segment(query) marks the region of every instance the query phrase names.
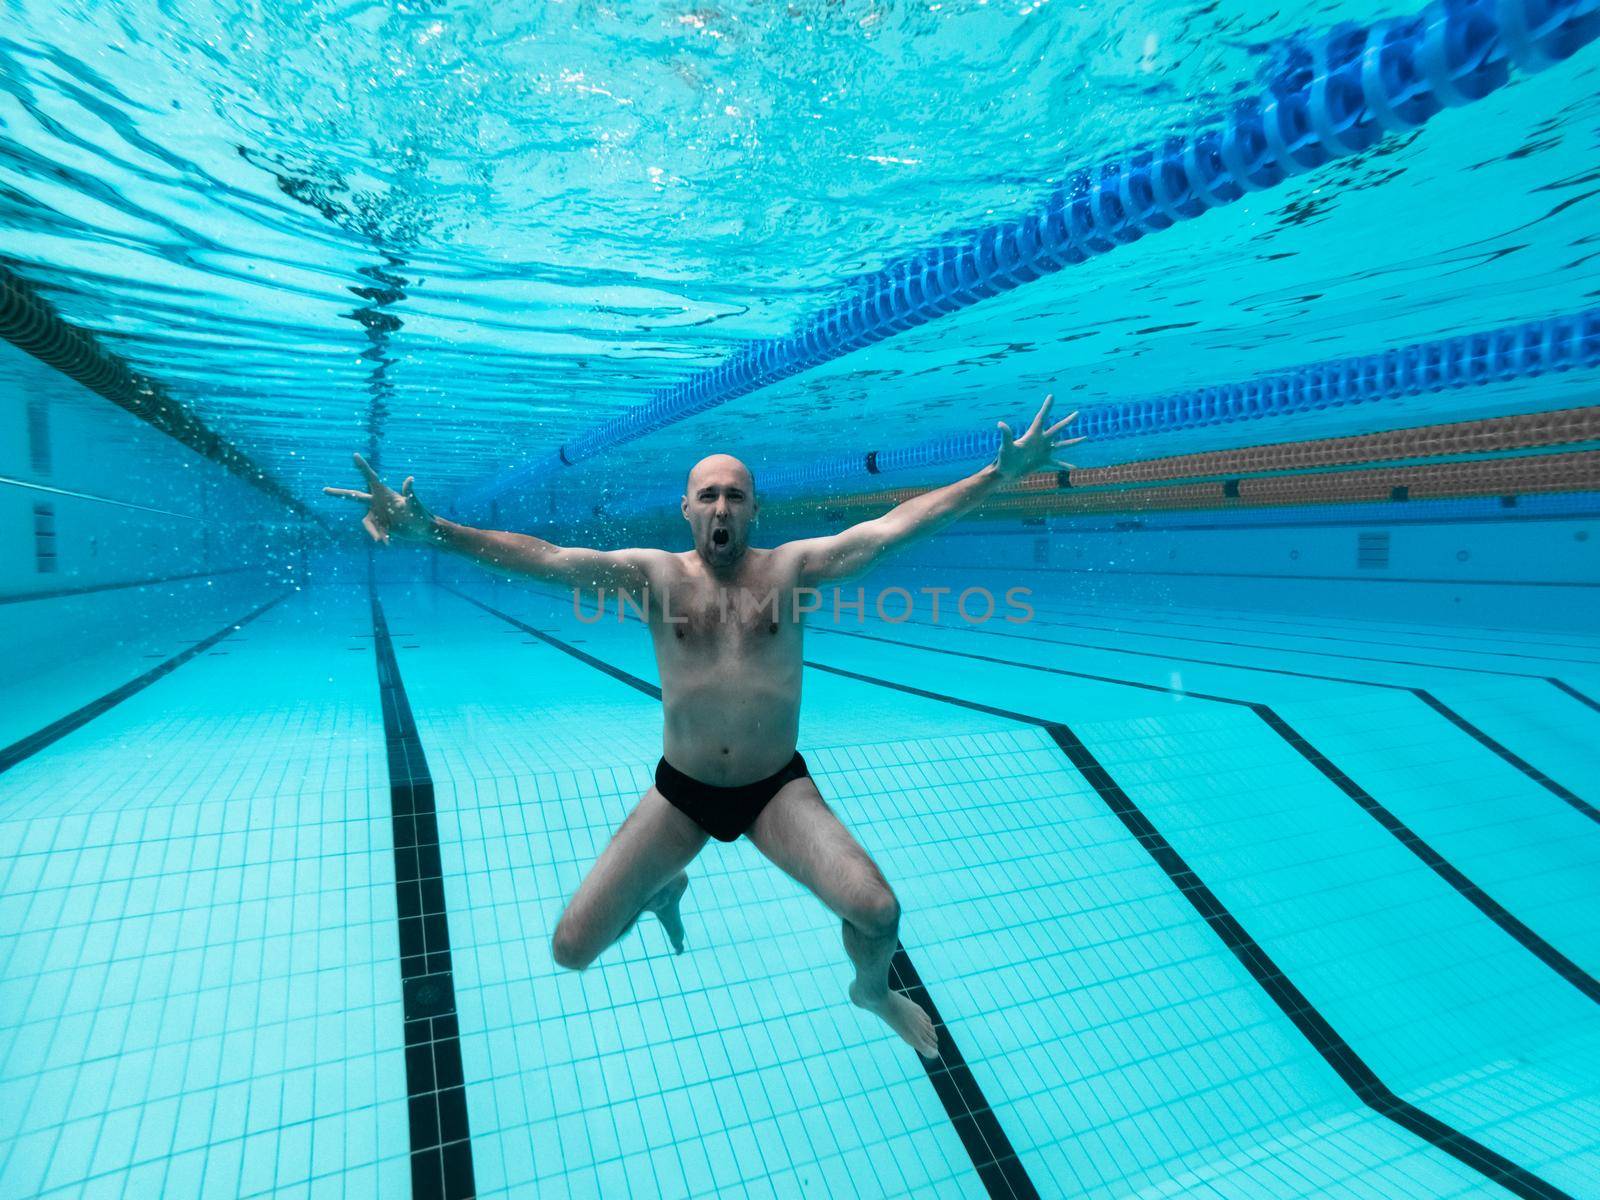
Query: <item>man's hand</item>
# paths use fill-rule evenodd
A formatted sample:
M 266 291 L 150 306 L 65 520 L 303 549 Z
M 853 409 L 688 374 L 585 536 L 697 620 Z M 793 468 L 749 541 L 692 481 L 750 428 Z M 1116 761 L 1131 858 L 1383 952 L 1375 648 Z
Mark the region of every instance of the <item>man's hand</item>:
M 369 491 L 324 487 L 325 494 L 344 498 L 369 506 L 362 523 L 375 542 L 387 543 L 392 535 L 408 540 L 429 540 L 436 530 L 435 518 L 416 496 L 413 489 L 414 477 L 406 477 L 399 494 L 386 486 L 358 452 L 354 457 L 354 463 L 365 478 Z
M 1054 455 L 1069 446 L 1084 441 L 1082 437 L 1057 441 L 1054 436 L 1078 416 L 1076 411 L 1046 429 L 1042 427 L 1053 402 L 1053 395 L 1047 395 L 1041 407 L 1022 437 L 1014 440 L 1011 428 L 1004 422 L 998 422 L 1001 442 L 995 465 L 997 474 L 1008 482 L 1047 468 L 1070 469 L 1072 464 L 1054 459 Z

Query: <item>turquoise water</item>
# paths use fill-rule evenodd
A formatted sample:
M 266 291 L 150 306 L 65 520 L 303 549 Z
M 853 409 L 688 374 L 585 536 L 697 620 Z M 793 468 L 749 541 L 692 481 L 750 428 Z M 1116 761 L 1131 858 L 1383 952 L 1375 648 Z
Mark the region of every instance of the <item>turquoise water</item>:
M 838 920 L 745 841 L 711 844 L 692 867 L 682 956 L 648 917 L 581 975 L 554 966 L 550 938 L 563 905 L 649 782 L 662 742 L 655 659 L 641 628 L 580 619 L 569 596 L 398 546 L 373 552 L 323 484 L 351 484 L 354 449 L 436 502 L 568 443 L 756 339 L 783 335 L 861 276 L 948 234 L 1022 213 L 1074 168 L 1181 129 L 1271 78 L 1292 38 L 1401 11 L 1363 4 L 1183 3 L 1080 10 L 1033 3 L 690 5 L 46 4 L 18 0 L 0 37 L 0 266 L 251 456 L 303 517 L 17 347 L 0 346 L 0 1197 L 903 1197 L 1600 1198 L 1600 623 L 1600 501 L 1593 368 L 1076 447 L 1081 467 L 1572 409 L 1580 431 L 1563 441 L 1388 451 L 1383 470 L 1568 454 L 1591 465 L 1413 496 L 1400 473 L 1372 499 L 1233 503 L 1256 479 L 1315 480 L 1372 463 L 1196 469 L 1194 505 L 1024 512 L 965 521 L 864 581 L 917 596 L 909 621 L 820 613 L 809 621 L 800 745 L 823 796 L 882 868 L 904 908 L 892 981 L 937 1014 L 941 1057 L 927 1063 L 849 1002 Z M 496 520 L 573 543 L 686 545 L 673 505 L 686 466 L 719 447 L 773 472 L 1013 421 L 1046 390 L 1085 409 L 1595 306 L 1600 56 L 1590 49 L 1407 135 L 660 430 L 502 496 Z M 947 481 L 968 469 L 949 464 L 782 495 L 758 542 L 838 529 L 847 492 Z M 1029 589 L 1030 621 L 934 619 L 925 589 Z
M 1491 921 L 1252 712 L 1203 694 L 1266 704 L 1427 844 L 1584 972 L 1600 964 L 1593 908 L 1600 849 L 1593 822 L 1402 688 L 1422 688 L 1552 781 L 1565 780 L 1593 801 L 1592 708 L 1546 679 L 1600 696 L 1600 639 L 1177 609 L 1094 608 L 1069 594 L 1037 599 L 1041 624 L 1024 644 L 1015 635 L 901 626 L 813 631 L 803 747 L 824 793 L 887 872 L 905 907 L 901 942 L 1027 1175 L 1042 1195 L 1441 1196 L 1505 1194 L 1480 1175 L 1361 1104 L 1042 728 L 968 703 L 1066 724 L 1304 997 L 1397 1096 L 1573 1195 L 1595 1195 L 1600 1034 L 1592 1000 Z M 294 592 L 202 655 L 5 773 L 6 1103 L 19 1116 L 0 1166 L 13 1195 L 395 1195 L 409 1187 L 407 1093 L 390 802 L 369 600 L 363 587 Z M 383 587 L 380 600 L 435 791 L 473 1169 L 482 1195 L 985 1195 L 979 1173 L 917 1058 L 848 1004 L 835 920 L 745 842 L 712 847 L 693 868 L 685 956 L 647 923 L 581 977 L 557 971 L 547 949 L 555 914 L 642 789 L 659 748 L 659 705 L 561 646 L 651 682 L 655 667 L 641 631 L 577 623 L 565 598 L 484 582 Z M 260 605 L 265 593 L 241 583 L 189 605 L 187 619 L 29 687 L 24 726 L 60 714 Z M 138 595 L 80 601 L 84 625 L 137 612 Z
M 1178 131 L 1270 78 L 1292 37 L 1412 10 L 1363 2 L 1265 6 L 1254 0 L 1078 7 L 1026 3 L 706 5 L 572 2 L 524 14 L 503 5 L 323 3 L 24 3 L 0 46 L 0 215 L 6 257 L 73 318 L 114 334 L 119 351 L 264 455 L 292 491 L 335 521 L 343 509 L 319 494 L 369 442 L 439 507 L 467 484 L 554 449 L 755 338 L 781 335 L 856 278 L 942 237 L 1023 213 L 1076 167 Z M 1600 64 L 1587 52 L 1378 146 L 941 321 L 913 330 L 583 466 L 562 484 L 577 512 L 645 486 L 677 488 L 683 459 L 708 439 L 736 444 L 757 471 L 977 427 L 1020 416 L 1047 390 L 1074 407 L 1241 380 L 1265 371 L 1592 307 L 1600 278 L 1593 246 Z M 1566 376 L 1406 400 L 1361 420 L 1360 428 L 1582 403 L 1583 380 Z M 1285 425 L 1282 438 L 1350 432 L 1335 412 Z M 1180 448 L 1237 443 L 1237 430 L 1192 434 Z M 1115 459 L 1086 445 L 1083 466 Z

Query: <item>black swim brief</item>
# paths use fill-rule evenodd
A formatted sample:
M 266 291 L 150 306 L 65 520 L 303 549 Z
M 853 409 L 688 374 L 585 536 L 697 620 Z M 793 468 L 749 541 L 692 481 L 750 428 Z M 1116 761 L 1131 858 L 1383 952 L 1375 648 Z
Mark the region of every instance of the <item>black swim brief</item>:
M 773 796 L 786 784 L 809 774 L 805 761 L 798 750 L 788 764 L 772 775 L 751 783 L 731 787 L 706 784 L 686 775 L 669 764 L 664 757 L 659 761 L 655 774 L 655 787 L 666 799 L 714 838 L 727 842 L 734 842 L 747 831 Z

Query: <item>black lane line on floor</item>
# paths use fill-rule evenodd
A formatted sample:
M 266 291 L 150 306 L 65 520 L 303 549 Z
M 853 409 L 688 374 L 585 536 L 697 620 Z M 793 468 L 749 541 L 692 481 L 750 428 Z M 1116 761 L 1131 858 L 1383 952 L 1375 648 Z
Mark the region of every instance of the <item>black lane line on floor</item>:
M 1559 689 L 1588 707 L 1600 712 L 1600 702 L 1559 679 L 1550 678 L 1550 682 Z
M 1548 683 L 1587 706 L 1600 712 L 1600 703 L 1559 678 L 1531 672 L 1517 672 L 1428 662 L 1419 660 L 1401 660 L 1313 651 L 1296 651 L 1286 647 L 1208 639 L 1195 639 L 1183 634 L 1152 633 L 1115 627 L 1077 625 L 1072 620 L 1047 620 L 1034 623 L 1067 629 L 1094 628 L 1108 632 L 1178 641 L 1206 642 L 1238 648 L 1257 649 L 1271 653 L 1306 653 L 1393 665 L 1411 665 L 1427 669 L 1493 675 Z M 1272 671 L 1283 674 L 1400 689 L 1405 685 L 1375 683 L 1367 680 L 1348 680 L 1343 678 L 1186 657 L 1183 661 L 1230 667 L 1234 669 Z M 1359 644 L 1391 645 L 1378 639 L 1344 639 L 1293 632 L 1288 636 L 1355 642 Z M 1087 647 L 1150 657 L 1168 657 L 1152 651 L 1127 650 L 1120 647 Z M 1506 655 L 1499 651 L 1455 650 L 1442 646 L 1446 652 L 1497 654 L 1502 656 L 1536 658 L 1541 656 Z M 1164 619 L 1160 622 L 1182 628 L 1215 628 L 1194 623 Z M 531 590 L 554 599 L 560 599 L 543 585 L 529 584 Z M 1045 610 L 1057 617 L 1067 615 L 1058 610 Z M 913 620 L 911 624 L 932 624 Z M 1566 663 L 1573 660 L 1549 659 Z M 932 568 L 915 568 L 926 572 Z
M 893 983 L 925 1008 L 934 1024 L 939 1044 L 940 1057 L 932 1062 L 917 1055 L 976 1170 L 993 1200 L 1038 1200 L 1038 1192 L 971 1071 L 902 944 L 897 943 L 890 970 Z M 657 686 L 588 654 L 455 588 L 441 584 L 442 588 L 546 644 L 659 701 L 662 694 Z
M 1261 650 L 1273 653 L 1288 653 L 1377 663 L 1385 665 L 1418 666 L 1426 669 L 1540 680 L 1553 678 L 1537 671 L 1515 671 L 1433 661 L 1407 659 L 1197 637 L 1190 634 L 1153 632 L 1125 627 L 1079 624 L 1071 610 L 1046 609 L 1055 619 L 1038 623 L 1069 628 L 1091 628 L 1097 631 Z M 1290 632 L 1286 635 L 1295 639 L 1345 642 L 1372 647 L 1389 646 L 1411 650 L 1436 650 L 1448 654 L 1474 654 L 1487 657 L 1522 659 L 1538 662 L 1556 662 L 1568 666 L 1589 667 L 1600 665 L 1590 660 L 1492 650 L 1425 645 L 1413 643 L 1404 646 L 1373 639 L 1350 639 Z M 1203 629 L 1214 632 L 1223 626 L 1158 618 L 1157 623 L 1179 629 Z M 1257 629 L 1257 633 L 1272 635 L 1277 631 Z
M 1018 565 L 1007 569 L 1033 573 L 1056 574 L 1082 574 L 1143 577 L 1183 578 L 1259 579 L 1299 582 L 1350 582 L 1374 584 L 1405 584 L 1459 586 L 1492 586 L 1587 589 L 1600 588 L 1600 582 L 1555 580 L 1527 580 L 1337 575 L 1274 573 L 1264 572 L 1176 571 L 1147 571 L 1111 569 L 1028 566 Z
M 1255 650 L 1276 654 L 1295 654 L 1314 657 L 1328 657 L 1350 661 L 1376 663 L 1387 666 L 1410 666 L 1429 670 L 1476 674 L 1553 683 L 1558 686 L 1560 681 L 1554 677 L 1534 671 L 1518 671 L 1399 658 L 1373 656 L 1305 648 L 1297 648 L 1171 633 L 1147 632 L 1143 630 L 1084 624 L 1073 621 L 1069 615 L 1054 611 L 1050 616 L 1067 619 L 1043 620 L 1034 623 L 1058 628 L 1077 629 L 1090 629 L 1100 632 Z M 1181 628 L 1189 623 L 1168 622 Z M 1501 657 L 1528 657 L 1503 654 Z
M 251 567 L 243 567 L 226 570 L 179 574 L 153 578 L 88 585 L 39 591 L 0 595 L 0 604 L 20 603 L 35 600 L 53 599 L 130 588 L 137 588 L 195 579 L 220 577 L 260 569 Z
M 1075 646 L 1105 652 L 1317 680 L 1410 693 L 1514 769 L 1591 820 L 1600 823 L 1600 810 L 1557 782 L 1427 690 L 1416 687 L 1256 665 L 1243 664 L 1158 652 L 1066 642 L 1019 633 L 1008 633 L 972 628 L 968 632 L 1016 638 L 1064 648 Z M 1556 678 L 1512 673 L 1489 672 L 1549 682 L 1580 701 L 1600 710 L 1600 705 Z M 1063 673 L 1087 679 L 1173 694 L 1173 688 L 1074 672 Z M 1259 709 L 1257 702 L 1195 692 L 1185 692 L 1198 698 Z M 837 630 L 822 631 L 873 639 L 873 635 Z M 910 620 L 911 624 L 931 626 L 931 622 Z M 610 671 L 610 667 L 590 659 L 600 669 Z M 890 639 L 877 638 L 890 644 L 907 645 Z
M 1470 722 L 1425 689 L 1406 689 L 1426 704 L 1513 767 L 1591 820 L 1600 823 L 1600 810 L 1579 797 L 1569 789 L 1555 781 L 1480 728 Z
M 1303 633 L 1304 621 L 1270 615 L 1279 610 L 1256 610 L 1197 608 L 1192 605 L 1155 605 L 1128 605 L 1134 613 L 1158 608 L 1163 615 L 1175 611 L 1193 616 L 1208 616 L 1213 613 L 1236 621 L 1243 620 L 1253 625 L 1262 623 L 1287 627 L 1297 636 L 1320 637 Z M 1594 638 L 1578 642 L 1545 640 L 1536 636 L 1541 631 L 1479 625 L 1462 627 L 1470 632 L 1503 634 L 1505 642 L 1538 648 L 1565 647 L 1587 651 L 1600 649 Z M 1407 636 L 1406 631 L 1431 630 L 1454 637 L 1445 627 L 1351 618 L 1329 618 L 1334 623 L 1326 627 L 1353 630 L 1364 628 L 1378 632 Z M 949 565 L 910 562 L 900 569 L 928 573 L 948 573 Z M 1353 639 L 1327 639 L 1363 641 L 1374 644 L 1412 646 L 1414 642 L 1393 643 L 1365 636 Z M 945 531 L 940 538 L 970 536 L 957 531 Z M 997 574 L 1002 568 L 989 566 L 985 570 Z M 1577 661 L 1588 663 L 1599 661 L 1586 659 Z M 1006 570 L 1015 569 L 1008 563 Z M 1091 568 L 1079 568 L 1090 573 Z M 1564 636 L 1569 630 L 1555 636 Z
M 1262 989 L 1336 1073 L 1366 1106 L 1520 1197 L 1530 1200 L 1574 1200 L 1571 1196 L 1393 1093 L 1285 974 L 1123 790 L 1076 735 L 1065 724 L 807 660 L 806 666 L 856 681 L 1032 725 L 1044 731 Z
M 1425 689 L 1399 684 L 1391 684 L 1260 666 L 1250 666 L 1155 652 L 1085 645 L 1088 649 L 1244 670 L 1405 692 L 1413 695 L 1516 770 L 1592 821 L 1600 824 L 1600 810 L 1554 780 Z M 1262 710 L 1267 706 L 1238 698 L 1185 690 L 1180 693 L 1169 687 L 1079 672 L 971 655 L 976 659 L 1040 670 L 1117 685 L 1170 694 L 1180 694 L 1211 701 Z M 963 652 L 903 642 L 866 633 L 841 630 L 822 630 L 839 636 L 864 638 L 889 644 L 959 655 Z M 1070 648 L 1075 644 L 1021 634 L 1012 635 L 994 634 Z
M 1280 716 L 1266 706 L 1252 706 L 1252 710 L 1287 743 L 1388 831 L 1420 860 L 1527 950 L 1594 1002 L 1600 1003 L 1600 983 L 1526 926 L 1435 850 L 1389 810 L 1379 803 L 1315 748 Z
M 1060 640 L 1015 632 L 1006 632 L 970 627 L 964 632 L 1033 642 L 1065 649 L 1078 648 L 1113 654 L 1117 654 L 1322 681 L 1408 693 L 1420 700 L 1516 770 L 1590 819 L 1600 824 L 1600 811 L 1563 785 L 1553 779 L 1424 688 L 1259 665 L 1234 663 L 1185 655 Z M 938 629 L 937 623 L 921 619 L 895 623 Z M 1185 692 L 1190 695 L 1248 705 L 1254 702 Z M 1517 675 L 1521 678 L 1539 679 L 1562 686 L 1560 681 L 1546 677 Z M 873 636 L 841 630 L 824 630 L 847 636 Z M 1170 693 L 1172 688 L 1159 688 Z
M 1267 704 L 1198 692 L 1183 692 L 1189 697 L 1248 709 L 1264 722 L 1274 733 L 1367 813 L 1419 860 L 1518 943 L 1592 1001 L 1600 1004 L 1600 983 L 1486 893 L 1413 830 L 1314 747 Z M 910 650 L 917 650 L 1043 673 L 1084 679 L 1170 695 L 1172 690 L 1158 685 L 1109 678 L 1061 668 L 900 641 L 863 633 L 827 630 L 839 636 L 864 639 Z
M 376 661 L 384 724 L 391 797 L 409 1113 L 413 1200 L 463 1200 L 476 1194 L 469 1130 L 433 784 L 404 688 L 382 607 L 374 590 L 370 597 Z
M 1067 619 L 1039 620 L 1030 623 L 1071 630 L 1084 629 L 1149 638 L 1250 649 L 1276 654 L 1297 654 L 1400 666 L 1530 680 L 1546 683 L 1600 712 L 1600 705 L 1559 678 L 1534 672 L 1509 671 L 1488 668 L 1303 649 L 1228 640 L 1077 623 L 1060 610 L 1044 609 L 1050 616 Z M 1499 654 L 1503 657 L 1538 658 L 1542 661 L 1565 661 L 1548 658 L 1490 651 L 1442 649 L 1447 653 Z M 1275 670 L 1271 668 L 1213 662 L 1203 659 L 1188 658 L 1179 660 L 1212 665 L 1230 666 L 1244 670 Z M 1178 628 L 1216 628 L 1167 619 L 1160 622 Z M 1115 648 L 1114 652 L 1154 657 L 1163 657 L 1155 652 Z M 1339 678 L 1279 669 L 1275 673 L 1314 678 Z M 1340 679 L 1340 681 L 1375 686 L 1402 687 L 1369 681 Z M 1085 648 L 1113 650 L 1108 647 L 1089 646 Z M 1314 635 L 1292 634 L 1290 636 L 1318 637 Z M 1324 638 L 1318 640 L 1352 640 Z M 918 625 L 930 622 L 912 621 Z M 1374 642 L 1379 645 L 1392 643 Z
M 290 595 L 285 592 L 236 621 L 232 622 L 195 645 L 171 657 L 139 676 L 30 735 L 0 749 L 0 775 L 6 771 L 149 686 L 250 623 Z
M 1304 622 L 1276 620 L 1269 618 L 1264 611 L 1250 626 L 1252 632 L 1271 632 L 1259 630 L 1262 623 L 1282 626 L 1288 630 L 1288 636 L 1306 640 L 1342 642 L 1358 645 L 1399 647 L 1407 650 L 1424 649 L 1441 650 L 1446 652 L 1558 662 L 1571 665 L 1600 666 L 1600 660 L 1537 654 L 1526 654 L 1498 649 L 1489 650 L 1464 646 L 1440 646 L 1420 643 L 1413 639 L 1397 642 L 1370 635 L 1350 637 L 1326 633 L 1317 634 L 1304 632 Z M 1177 627 L 1210 630 L 1229 627 L 1225 624 L 1177 620 L 1169 614 L 1173 611 L 1194 616 L 1194 609 L 1171 606 L 1159 617 L 1137 616 L 1138 606 L 1134 606 L 1134 619 Z M 943 575 L 953 569 L 1001 574 L 1000 568 L 980 564 L 975 568 L 969 564 L 951 564 L 943 566 L 909 564 L 901 569 L 916 573 Z M 1512 637 L 1498 639 L 1501 643 L 1549 649 L 1565 646 L 1587 652 L 1596 649 L 1592 643 L 1529 641 Z M 1079 609 L 1076 613 L 1070 608 L 1050 610 L 1054 616 L 1068 619 L 1059 623 L 1071 624 L 1070 618 L 1076 615 L 1101 616 L 1104 609 Z M 1251 615 L 1237 610 L 1218 610 L 1219 617 L 1250 621 Z M 1512 634 L 1519 632 L 1496 627 L 1470 626 L 1464 628 L 1481 632 Z M 1456 667 L 1433 663 L 1417 664 L 1453 670 L 1471 670 L 1475 668 Z M 1400 631 L 1395 628 L 1385 629 L 1379 625 L 1374 632 L 1392 635 Z M 1108 632 L 1140 632 L 1124 628 L 1111 627 Z M 1443 631 L 1422 636 L 1454 636 Z M 1347 623 L 1343 628 L 1354 629 L 1354 625 Z M 1278 651 L 1282 647 L 1262 647 Z M 955 536 L 947 532 L 940 537 Z
M 1037 1191 L 950 1033 L 941 1013 L 903 946 L 898 941 L 889 968 L 890 983 L 927 1012 L 939 1038 L 940 1057 L 936 1065 L 917 1055 L 990 1197 L 1038 1198 Z

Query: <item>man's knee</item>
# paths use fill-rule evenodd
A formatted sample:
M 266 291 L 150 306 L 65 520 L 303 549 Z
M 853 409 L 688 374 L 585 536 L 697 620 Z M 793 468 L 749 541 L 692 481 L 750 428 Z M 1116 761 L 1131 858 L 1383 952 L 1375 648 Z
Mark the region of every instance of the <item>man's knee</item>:
M 863 887 L 852 900 L 845 918 L 866 936 L 877 939 L 889 936 L 897 932 L 901 911 L 900 904 L 892 891 L 885 883 L 875 882 Z
M 558 923 L 552 939 L 552 957 L 557 965 L 567 970 L 582 971 L 594 961 L 596 954 L 583 937 L 569 922 L 564 919 Z

